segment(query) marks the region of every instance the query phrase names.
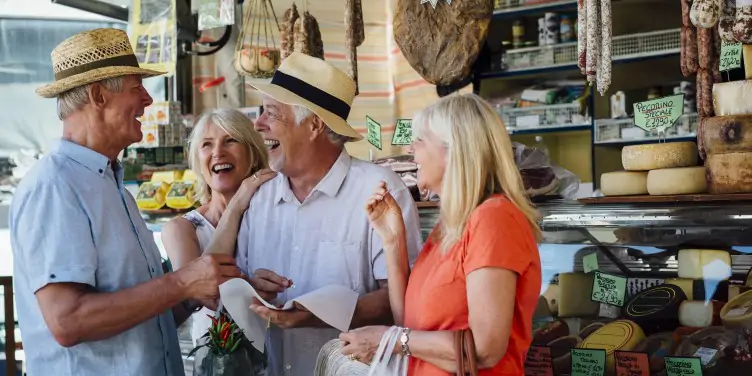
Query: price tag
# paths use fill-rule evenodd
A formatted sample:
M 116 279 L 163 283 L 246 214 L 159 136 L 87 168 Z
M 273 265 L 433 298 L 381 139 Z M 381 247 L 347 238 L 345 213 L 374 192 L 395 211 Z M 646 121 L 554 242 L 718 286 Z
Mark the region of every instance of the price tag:
M 525 376 L 554 376 L 551 358 L 551 349 L 548 347 L 533 346 L 529 348 L 527 357 L 524 366 L 525 372 Z
M 382 151 L 381 134 L 381 125 L 368 116 L 366 116 L 367 134 L 367 141 L 375 147 Z
M 412 120 L 408 119 L 398 119 L 396 125 L 392 140 L 392 145 L 410 145 L 412 142 Z
M 583 268 L 585 273 L 589 273 L 592 271 L 598 270 L 599 266 L 598 267 L 598 262 L 597 253 L 593 253 L 583 257 Z
M 640 353 L 619 351 L 615 351 L 614 355 L 615 357 L 616 376 L 650 376 L 650 372 L 649 359 L 647 353 Z
M 706 366 L 712 362 L 718 351 L 717 349 L 701 347 L 695 352 L 694 356 L 700 358 L 702 366 Z
M 741 66 L 742 48 L 742 43 L 739 42 L 735 43 L 728 43 L 722 40 L 721 49 L 721 57 L 719 63 L 719 71 L 726 71 L 742 67 Z
M 665 133 L 666 129 L 674 125 L 677 119 L 683 114 L 684 104 L 684 98 L 683 94 L 678 94 L 654 99 L 647 101 L 635 103 L 633 106 L 636 126 L 648 132 L 655 130 L 659 133 Z
M 666 367 L 667 376 L 686 376 L 691 375 L 702 376 L 702 367 L 700 358 L 690 357 L 665 357 L 664 359 Z
M 571 349 L 571 360 L 572 364 L 571 369 L 571 376 L 603 376 L 605 372 L 606 358 L 606 354 L 605 350 L 597 349 Z
M 593 301 L 604 303 L 620 307 L 624 305 L 625 296 L 626 294 L 627 278 L 603 273 L 596 271 L 592 290 L 591 299 Z

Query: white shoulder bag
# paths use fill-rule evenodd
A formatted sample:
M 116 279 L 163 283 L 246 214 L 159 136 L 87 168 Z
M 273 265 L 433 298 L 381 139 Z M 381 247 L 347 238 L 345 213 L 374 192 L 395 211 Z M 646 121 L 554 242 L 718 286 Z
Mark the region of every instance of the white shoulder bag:
M 350 360 L 345 356 L 341 354 L 341 350 L 343 343 L 338 339 L 334 339 L 328 342 L 322 347 L 318 356 L 314 373 L 315 376 L 406 376 L 407 372 L 408 358 L 401 354 L 392 354 L 400 336 L 401 328 L 393 326 L 383 335 L 380 343 L 373 360 L 369 366 L 357 361 Z

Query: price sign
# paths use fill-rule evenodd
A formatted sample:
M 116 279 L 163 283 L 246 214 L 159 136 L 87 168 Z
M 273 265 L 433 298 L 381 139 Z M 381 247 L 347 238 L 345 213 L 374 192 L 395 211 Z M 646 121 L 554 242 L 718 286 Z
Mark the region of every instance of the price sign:
M 606 354 L 605 350 L 597 349 L 571 349 L 571 361 L 572 363 L 570 376 L 603 376 L 605 372 L 606 358 Z
M 667 376 L 687 376 L 691 375 L 702 376 L 702 367 L 700 358 L 688 357 L 665 357 L 664 359 L 666 367 Z
M 649 359 L 646 353 L 627 352 L 621 351 L 615 351 L 614 355 L 615 357 L 616 376 L 650 376 L 650 372 Z
M 726 71 L 739 68 L 741 67 L 742 49 L 742 43 L 739 42 L 735 43 L 728 43 L 722 40 L 719 67 L 719 71 Z
M 524 366 L 525 372 L 525 376 L 554 376 L 551 358 L 551 349 L 548 347 L 533 346 L 529 348 L 527 357 Z
M 604 303 L 620 307 L 624 305 L 625 296 L 626 294 L 627 278 L 603 273 L 596 271 L 592 290 L 591 299 L 593 301 Z
M 585 273 L 589 273 L 592 271 L 598 270 L 599 266 L 598 267 L 598 262 L 597 253 L 593 253 L 583 257 L 583 268 Z
M 683 94 L 679 94 L 636 103 L 633 106 L 636 126 L 646 131 L 651 131 L 655 130 L 659 133 L 665 133 L 666 129 L 674 125 L 677 119 L 683 114 L 684 104 L 684 98 Z
M 381 134 L 381 125 L 368 116 L 366 116 L 367 134 L 367 141 L 375 147 L 382 151 Z
M 412 120 L 408 119 L 398 119 L 396 125 L 394 133 L 392 140 L 392 145 L 410 145 L 412 142 Z

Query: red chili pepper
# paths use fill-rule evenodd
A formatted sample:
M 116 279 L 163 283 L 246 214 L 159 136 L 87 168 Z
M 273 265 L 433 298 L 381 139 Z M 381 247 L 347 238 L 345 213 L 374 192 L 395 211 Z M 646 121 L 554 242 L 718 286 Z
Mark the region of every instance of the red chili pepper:
M 221 338 L 223 342 L 227 340 L 230 334 L 230 331 L 228 330 L 223 332 Z
M 216 318 L 208 314 L 207 315 L 211 320 L 214 326 L 217 326 L 218 323 Z

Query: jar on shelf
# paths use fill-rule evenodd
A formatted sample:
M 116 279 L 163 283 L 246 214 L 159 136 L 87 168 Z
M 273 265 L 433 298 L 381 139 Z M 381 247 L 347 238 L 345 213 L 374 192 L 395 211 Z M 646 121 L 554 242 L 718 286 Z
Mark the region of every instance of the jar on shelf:
M 544 17 L 546 26 L 546 44 L 550 45 L 559 43 L 559 28 L 558 15 L 555 13 L 545 13 Z
M 572 21 L 570 17 L 566 15 L 562 15 L 560 23 L 560 37 L 562 43 L 571 42 L 576 40 L 573 26 Z
M 525 37 L 525 29 L 522 20 L 518 19 L 513 24 L 512 32 L 513 38 L 513 44 L 514 48 L 521 48 L 524 43 Z

